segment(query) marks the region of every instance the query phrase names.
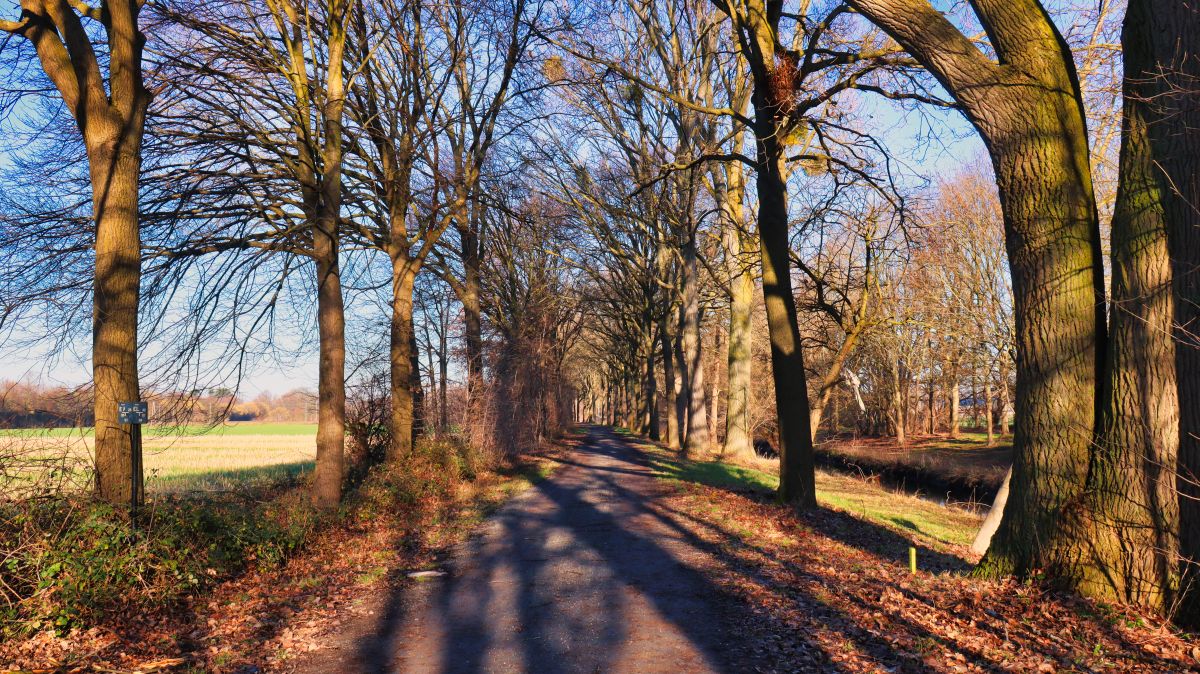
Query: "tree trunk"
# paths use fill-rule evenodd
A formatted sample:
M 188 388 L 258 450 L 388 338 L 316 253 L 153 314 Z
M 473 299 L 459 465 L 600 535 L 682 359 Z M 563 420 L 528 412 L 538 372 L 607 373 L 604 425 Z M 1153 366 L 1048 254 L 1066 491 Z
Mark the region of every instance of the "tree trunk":
M 679 327 L 680 334 L 674 336 L 672 344 L 674 350 L 676 379 L 674 383 L 676 407 L 675 412 L 677 417 L 678 443 L 681 450 L 685 445 L 688 431 L 689 387 L 689 364 L 683 350 L 682 329 L 682 316 L 680 316 Z
M 993 536 L 1001 521 L 1004 509 L 1007 502 L 1012 471 L 1011 467 L 1007 472 L 1000 488 L 984 521 L 971 546 L 971 551 L 981 555 L 987 551 Z
M 706 408 L 707 434 L 710 440 L 710 446 L 718 441 L 717 423 L 719 416 L 718 403 L 722 393 L 716 388 L 719 369 L 719 359 L 715 357 L 708 357 L 703 362 L 703 366 L 706 370 L 704 400 Z M 715 331 L 711 350 L 702 350 L 707 354 L 718 354 L 723 351 L 723 347 L 720 330 Z
M 317 278 L 319 346 L 318 421 L 313 491 L 314 504 L 323 509 L 334 509 L 340 501 L 344 467 L 345 412 L 345 354 L 344 305 L 340 282 L 338 227 L 336 214 L 329 214 L 319 220 L 314 230 L 314 252 Z
M 891 404 L 892 410 L 893 428 L 897 445 L 902 447 L 906 445 L 906 412 L 907 404 L 901 383 L 900 371 L 901 367 L 899 359 L 893 364 L 892 399 Z
M 412 395 L 412 404 L 413 412 L 410 433 L 410 446 L 415 447 L 417 439 L 425 433 L 427 428 L 427 415 L 425 407 L 426 400 L 420 373 L 420 365 L 419 350 L 415 332 L 410 322 L 409 342 L 410 364 L 410 383 Z
M 435 433 L 440 433 L 439 421 L 441 417 L 437 392 L 439 388 L 438 375 L 438 370 L 433 341 L 429 334 L 427 323 L 425 333 L 426 338 L 425 349 L 425 365 L 428 372 L 428 390 L 433 397 L 430 404 L 431 418 Z
M 753 441 L 750 420 L 752 365 L 752 321 L 755 286 L 753 274 L 746 268 L 733 277 L 731 292 L 729 331 L 727 350 L 727 368 L 728 386 L 724 449 L 725 454 L 732 456 L 749 456 L 753 451 Z M 740 234 L 734 234 L 737 240 L 738 258 L 741 253 Z
M 655 364 L 656 363 L 652 323 L 647 319 L 645 329 L 649 332 L 650 340 L 644 344 L 646 355 L 643 376 L 644 385 L 643 389 L 646 431 L 649 438 L 654 441 L 660 440 L 660 424 L 658 408 L 657 378 Z
M 744 205 L 745 181 L 740 162 L 729 162 L 726 169 L 727 185 L 724 207 L 727 213 L 725 233 L 727 268 L 731 280 L 727 353 L 727 396 L 725 434 L 723 453 L 729 456 L 750 456 L 753 452 L 753 441 L 750 420 L 753 333 L 752 326 L 755 283 L 753 271 L 744 258 L 750 248 L 741 230 L 744 225 Z M 741 146 L 736 140 L 742 135 L 737 133 L 734 146 Z
M 399 463 L 411 454 L 413 443 L 415 407 L 414 393 L 412 384 L 414 376 L 410 346 L 415 336 L 413 321 L 413 291 L 414 279 L 407 261 L 395 255 L 392 261 L 392 288 L 393 292 L 389 348 L 390 361 L 391 435 L 387 458 L 390 463 Z
M 984 386 L 984 404 L 986 436 L 986 446 L 990 448 L 995 445 L 995 425 L 993 421 L 993 390 L 991 382 L 990 373 L 988 373 Z
M 660 321 L 659 335 L 660 349 L 664 373 L 664 392 L 667 427 L 666 431 L 667 435 L 666 441 L 669 448 L 678 450 L 681 446 L 680 439 L 679 418 L 677 412 L 677 380 L 678 376 L 675 370 L 673 341 L 668 328 L 669 318 L 665 318 Z
M 958 369 L 957 363 L 951 363 L 948 368 L 950 373 L 946 393 L 949 410 L 948 415 L 949 436 L 952 440 L 960 438 L 961 424 L 961 410 L 960 399 L 961 393 L 959 388 Z
M 118 504 L 130 504 L 133 487 L 131 433 L 117 420 L 117 402 L 140 400 L 137 353 L 141 247 L 139 233 L 138 194 L 141 127 L 135 134 L 131 133 L 121 143 L 88 144 L 89 166 L 93 192 L 93 215 L 96 225 L 93 333 L 93 375 L 94 383 L 96 492 L 101 499 Z M 138 501 L 143 497 L 142 477 L 136 476 Z M 116 147 L 130 143 L 133 147 Z
M 687 432 L 683 444 L 684 454 L 703 454 L 710 449 L 705 393 L 704 370 L 702 361 L 703 351 L 701 347 L 701 323 L 699 297 L 699 267 L 695 238 L 691 236 L 683 248 L 683 291 L 681 345 L 687 367 Z
M 1142 86 L 1144 116 L 1158 191 L 1161 196 L 1174 292 L 1174 326 L 1177 398 L 1180 411 L 1176 485 L 1178 489 L 1183 585 L 1187 589 L 1177 617 L 1184 625 L 1200 626 L 1200 516 L 1200 340 L 1197 336 L 1200 323 L 1200 205 L 1200 16 L 1200 8 L 1194 3 L 1169 2 L 1165 0 L 1132 0 L 1129 11 L 1139 17 L 1149 53 L 1141 62 L 1148 71 Z
M 476 398 L 483 393 L 483 353 L 481 291 L 481 262 L 477 237 L 471 229 L 461 229 L 460 233 L 462 248 L 462 259 L 464 275 L 459 300 L 463 307 L 464 326 L 463 324 L 467 369 L 468 392 L 472 407 L 477 402 Z
M 1099 228 L 1090 172 L 1088 138 L 1078 79 L 1067 44 L 1037 0 L 978 0 L 971 4 L 1000 56 L 996 64 L 925 0 L 851 0 L 851 4 L 892 36 L 937 77 L 981 135 L 991 157 L 1003 212 L 1013 292 L 1017 370 L 1013 475 L 1004 518 L 978 571 L 982 575 L 1028 574 L 1048 567 L 1061 540 L 1064 505 L 1074 500 L 1083 487 L 1090 452 L 1096 438 L 1106 328 Z
M 935 412 L 936 392 L 936 388 L 934 383 L 931 378 L 928 389 L 928 434 L 933 436 L 936 432 L 936 416 Z
M 758 156 L 757 192 L 759 201 L 759 231 L 763 286 L 770 340 L 779 434 L 780 474 L 779 496 L 782 501 L 804 508 L 816 508 L 814 460 L 806 378 L 790 270 L 785 158 L 784 148 L 768 97 L 766 86 L 756 86 L 754 97 L 756 112 L 756 141 Z
M 1175 347 L 1171 335 L 1174 312 L 1162 195 L 1148 137 L 1147 107 L 1154 106 L 1156 67 L 1152 53 L 1148 2 L 1134 0 L 1128 7 L 1122 38 L 1125 70 L 1124 105 L 1119 184 L 1111 227 L 1112 299 L 1104 399 L 1103 434 L 1094 451 L 1074 549 L 1065 550 L 1061 575 L 1085 595 L 1138 604 L 1163 612 L 1171 607 L 1177 591 L 1174 565 L 1178 549 L 1178 506 L 1174 483 L 1179 434 L 1175 374 Z
M 846 336 L 834 357 L 827 372 L 820 382 L 816 401 L 812 406 L 810 413 L 810 424 L 811 434 L 814 442 L 823 419 L 824 410 L 828 405 L 836 390 L 837 385 L 842 378 L 846 363 L 852 353 L 865 326 L 864 320 L 866 315 L 868 298 L 864 295 L 856 312 L 859 317 L 852 328 L 846 332 Z
M 449 358 L 447 339 L 448 325 L 443 323 L 439 332 L 438 361 L 439 374 L 438 391 L 438 434 L 447 433 L 449 425 L 448 402 L 448 380 Z

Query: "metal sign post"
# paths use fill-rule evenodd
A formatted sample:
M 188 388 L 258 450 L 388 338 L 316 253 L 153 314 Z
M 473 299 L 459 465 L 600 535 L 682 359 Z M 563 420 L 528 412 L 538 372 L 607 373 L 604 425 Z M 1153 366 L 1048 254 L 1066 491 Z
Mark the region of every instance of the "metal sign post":
M 118 402 L 118 417 L 119 423 L 130 425 L 131 450 L 131 480 L 130 517 L 131 527 L 136 530 L 138 505 L 142 499 L 142 450 L 141 425 L 148 422 L 148 405 L 145 401 Z

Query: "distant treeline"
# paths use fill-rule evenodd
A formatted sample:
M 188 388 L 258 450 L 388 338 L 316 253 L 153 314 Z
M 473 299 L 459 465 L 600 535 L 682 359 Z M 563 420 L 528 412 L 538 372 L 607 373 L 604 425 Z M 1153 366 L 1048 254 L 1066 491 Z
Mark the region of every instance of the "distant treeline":
M 295 389 L 279 396 L 264 392 L 251 399 L 242 399 L 228 388 L 204 390 L 144 393 L 143 397 L 149 404 L 152 421 L 168 423 L 209 423 L 221 421 L 255 421 L 296 422 L 315 421 L 316 397 L 311 391 Z M 71 387 L 63 386 L 49 386 L 24 382 L 0 381 L 0 428 L 48 428 L 90 426 L 94 423 L 92 390 L 90 386 Z

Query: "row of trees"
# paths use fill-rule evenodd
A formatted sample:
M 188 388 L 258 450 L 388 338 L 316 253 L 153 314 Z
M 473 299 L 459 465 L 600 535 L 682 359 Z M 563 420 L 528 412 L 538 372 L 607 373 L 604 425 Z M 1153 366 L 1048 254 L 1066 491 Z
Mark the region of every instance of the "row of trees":
M 387 373 L 391 461 L 403 461 L 427 416 L 446 428 L 454 324 L 460 324 L 467 433 L 477 443 L 509 449 L 550 433 L 573 415 L 622 422 L 689 452 L 746 453 L 765 428 L 780 452 L 780 498 L 799 507 L 815 507 L 813 438 L 855 416 L 868 431 L 957 430 L 964 404 L 992 430 L 1013 400 L 1014 462 L 1002 520 L 979 570 L 984 574 L 1050 575 L 1085 593 L 1195 614 L 1192 561 L 1200 556 L 1196 472 L 1200 459 L 1193 323 L 1197 176 L 1195 8 L 1158 0 L 1132 0 L 1124 18 L 1122 112 L 1114 115 L 1111 53 L 1099 48 L 1114 27 L 1111 6 L 1059 12 L 1088 29 L 1068 37 L 1036 0 L 980 0 L 948 17 L 924 0 L 854 0 L 794 5 L 778 0 L 640 0 L 560 6 L 528 1 L 252 0 L 154 5 L 146 18 L 139 2 L 30 1 L 4 29 L 26 40 L 5 45 L 11 82 L 49 80 L 76 130 L 66 136 L 52 114 L 11 174 L 0 269 L 4 326 L 35 325 L 56 336 L 78 334 L 80 306 L 92 309 L 98 493 L 115 501 L 129 498 L 129 437 L 115 419 L 116 401 L 139 397 L 139 349 L 160 373 L 237 375 L 261 354 L 317 342 L 319 415 L 314 502 L 332 508 L 343 485 L 347 374 L 347 351 L 373 353 Z M 981 169 L 921 191 L 875 117 L 884 107 L 913 115 L 959 110 L 985 142 L 996 192 Z M 1111 211 L 1111 289 L 1106 290 L 1101 214 Z M 1119 161 L 1110 150 L 1115 118 L 1122 128 Z M 435 381 L 421 387 L 421 355 Z
M 185 392 L 159 392 L 143 390 L 142 395 L 147 402 L 152 421 L 162 424 L 212 424 L 233 421 L 309 422 L 316 420 L 316 395 L 306 389 L 295 389 L 279 395 L 263 392 L 251 399 L 244 399 L 228 388 L 218 388 Z M 50 386 L 20 382 L 0 381 L 0 428 L 73 428 L 93 425 L 94 403 L 90 387 Z
M 1112 124 L 1089 135 L 1085 91 L 1069 43 L 1039 3 L 978 2 L 968 17 L 947 17 L 921 0 L 878 1 L 791 10 L 783 2 L 624 4 L 598 34 L 571 34 L 565 76 L 596 83 L 573 104 L 593 122 L 562 155 L 585 158 L 558 180 L 590 238 L 605 241 L 593 291 L 608 320 L 592 341 L 602 363 L 588 405 L 607 417 L 659 434 L 657 387 L 666 387 L 667 440 L 693 450 L 711 442 L 713 400 L 697 338 L 705 304 L 696 279 L 706 270 L 712 304 L 726 306 L 729 325 L 712 340 L 727 339 L 727 426 L 744 428 L 739 327 L 754 319 L 739 300 L 738 263 L 746 235 L 757 246 L 772 366 L 783 500 L 812 506 L 812 440 L 840 379 L 861 394 L 864 374 L 892 396 L 885 423 L 901 435 L 911 403 L 913 372 L 920 370 L 934 421 L 938 389 L 948 392 L 947 417 L 955 417 L 966 373 L 984 373 L 983 388 L 1001 387 L 1000 417 L 1011 371 L 1014 377 L 1014 463 L 1001 522 L 980 568 L 981 575 L 1048 575 L 1089 594 L 1135 601 L 1166 611 L 1192 608 L 1195 466 L 1188 408 L 1192 274 L 1186 247 L 1195 224 L 1195 169 L 1187 162 L 1197 134 L 1186 126 L 1195 106 L 1194 9 L 1135 2 L 1125 15 L 1121 150 L 1112 202 L 1104 199 Z M 970 206 L 971 186 L 947 185 L 930 214 L 907 203 L 881 139 L 867 131 L 865 95 L 961 110 L 984 141 L 996 181 L 1003 229 L 980 227 L 988 214 Z M 824 255 L 847 229 L 862 256 L 829 272 Z M 740 194 L 739 162 L 754 171 L 757 199 Z M 1112 29 L 1107 6 L 1093 16 L 1094 37 Z M 1099 213 L 1110 202 L 1111 236 L 1104 238 Z M 967 36 L 975 20 L 988 36 L 983 47 Z M 726 451 L 745 450 L 736 431 L 726 433 Z M 825 361 L 811 384 L 804 359 Z M 1088 77 L 1106 69 L 1088 52 Z M 1106 289 L 1104 248 L 1111 256 L 1111 289 Z M 1109 101 L 1093 80 L 1088 98 Z M 1001 232 L 1008 260 L 997 257 Z M 1011 290 L 999 278 L 1006 266 Z

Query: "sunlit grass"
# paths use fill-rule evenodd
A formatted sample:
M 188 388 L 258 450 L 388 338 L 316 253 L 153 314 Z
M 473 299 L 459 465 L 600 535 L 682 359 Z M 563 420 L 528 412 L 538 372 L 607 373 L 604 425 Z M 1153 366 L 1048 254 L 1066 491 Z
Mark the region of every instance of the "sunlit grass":
M 244 435 L 235 437 L 203 436 L 146 438 L 143 461 L 146 477 L 147 490 L 171 492 L 203 490 L 223 490 L 255 484 L 297 478 L 312 469 L 315 452 L 315 438 L 295 435 Z
M 849 513 L 867 521 L 884 526 L 908 536 L 914 535 L 943 543 L 958 545 L 970 545 L 982 521 L 982 517 L 957 508 L 943 506 L 908 494 L 887 490 L 872 482 L 854 477 L 817 470 L 816 476 L 817 498 L 820 505 Z M 642 442 L 638 445 L 646 450 L 655 471 L 664 479 L 702 484 L 723 489 L 771 494 L 778 488 L 777 461 L 757 457 L 741 460 L 742 465 L 718 460 L 686 460 L 653 444 Z
M 311 431 L 315 429 L 313 425 L 257 424 L 241 427 L 264 432 L 249 435 L 241 429 L 226 434 L 182 435 L 145 435 L 143 441 L 143 463 L 147 492 L 152 493 L 177 493 L 195 491 L 219 491 L 249 487 L 297 479 L 312 469 L 315 452 L 315 433 L 297 434 L 296 428 L 305 426 Z M 7 437 L 8 443 L 21 445 L 20 451 L 24 457 L 53 456 L 74 457 L 74 461 L 63 462 L 68 465 L 85 466 L 91 464 L 94 445 L 92 437 L 43 435 L 36 437 Z M 28 479 L 28 476 L 8 475 L 10 480 Z M 276 430 L 285 431 L 280 433 L 265 433 Z

